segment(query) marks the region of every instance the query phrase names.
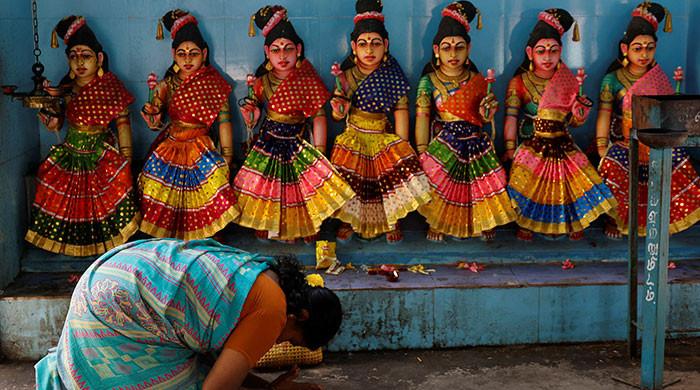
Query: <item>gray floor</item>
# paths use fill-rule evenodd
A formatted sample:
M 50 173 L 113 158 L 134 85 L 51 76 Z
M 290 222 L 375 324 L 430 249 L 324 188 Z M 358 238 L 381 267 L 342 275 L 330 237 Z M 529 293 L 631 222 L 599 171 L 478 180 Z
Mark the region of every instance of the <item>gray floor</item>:
M 632 383 L 639 383 L 639 367 L 637 362 L 630 362 L 625 355 L 625 345 L 621 343 L 602 344 L 541 346 L 487 347 L 440 351 L 402 351 L 329 354 L 321 366 L 302 370 L 302 380 L 322 384 L 325 389 L 392 389 L 480 389 L 485 390 L 524 389 L 632 389 L 611 379 L 616 378 Z M 665 382 L 681 381 L 667 388 L 673 390 L 700 389 L 700 339 L 673 340 L 667 344 Z M 0 364 L 0 389 L 34 389 L 32 363 L 9 363 Z M 269 378 L 273 378 L 279 373 L 262 373 Z

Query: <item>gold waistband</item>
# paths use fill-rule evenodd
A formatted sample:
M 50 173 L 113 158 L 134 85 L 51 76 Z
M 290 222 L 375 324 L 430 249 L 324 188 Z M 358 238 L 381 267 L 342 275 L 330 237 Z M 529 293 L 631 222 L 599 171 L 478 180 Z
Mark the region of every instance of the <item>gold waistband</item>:
M 564 131 L 549 132 L 539 131 L 535 130 L 534 135 L 538 137 L 545 138 L 557 138 L 562 137 L 568 135 L 568 132 Z
M 565 121 L 568 114 L 559 110 L 551 109 L 542 109 L 538 110 L 537 117 L 541 118 L 539 119 L 558 121 Z
M 70 128 L 71 127 L 77 131 L 82 133 L 89 134 L 99 134 L 105 132 L 106 128 L 105 126 L 97 125 L 85 125 L 71 124 Z
M 205 125 L 198 123 L 190 123 L 177 120 L 173 120 L 171 124 L 173 126 L 179 129 L 196 129 L 203 128 L 206 126 Z
M 359 110 L 360 109 L 351 108 L 348 118 L 348 125 L 360 131 L 371 132 L 384 132 L 387 126 L 388 119 L 384 113 L 370 113 Z
M 304 123 L 305 117 L 301 116 L 281 114 L 273 111 L 267 111 L 267 118 L 276 122 L 287 124 L 297 124 Z

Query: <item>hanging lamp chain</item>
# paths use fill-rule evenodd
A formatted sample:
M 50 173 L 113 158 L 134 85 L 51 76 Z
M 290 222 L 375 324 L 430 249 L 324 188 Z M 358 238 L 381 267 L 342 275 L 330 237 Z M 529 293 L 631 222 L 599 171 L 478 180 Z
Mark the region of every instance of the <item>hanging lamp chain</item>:
M 36 63 L 39 63 L 39 56 L 41 55 L 41 51 L 39 47 L 38 19 L 37 14 L 37 4 L 36 0 L 32 0 L 32 21 L 33 29 L 34 49 L 33 53 L 35 57 Z

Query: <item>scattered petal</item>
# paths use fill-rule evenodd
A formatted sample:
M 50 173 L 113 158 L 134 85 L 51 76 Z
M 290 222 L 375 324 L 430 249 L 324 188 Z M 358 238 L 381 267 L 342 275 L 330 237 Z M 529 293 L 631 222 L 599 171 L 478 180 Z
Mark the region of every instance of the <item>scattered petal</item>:
M 568 259 L 567 259 L 563 262 L 562 263 L 562 269 L 565 270 L 569 270 L 575 268 L 575 264 Z

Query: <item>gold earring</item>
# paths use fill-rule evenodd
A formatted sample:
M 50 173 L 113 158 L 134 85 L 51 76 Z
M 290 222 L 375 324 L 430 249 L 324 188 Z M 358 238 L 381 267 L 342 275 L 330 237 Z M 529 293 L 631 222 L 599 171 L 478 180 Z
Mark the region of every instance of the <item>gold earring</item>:
M 300 58 L 300 54 L 299 56 L 298 54 L 297 59 L 295 66 L 297 69 L 301 68 L 302 64 L 302 62 Z
M 556 68 L 558 71 L 561 67 L 561 61 L 557 63 Z
M 71 79 L 75 79 L 76 76 L 74 72 L 73 71 L 72 69 L 69 73 L 69 78 Z
M 532 61 L 530 61 L 528 68 L 528 69 L 530 72 L 534 71 L 534 69 Z
M 265 64 L 265 68 L 268 72 L 273 70 L 273 67 L 270 61 L 268 60 Z
M 382 61 L 385 62 L 388 60 L 387 54 L 384 54 Z
M 623 67 L 627 67 L 629 63 L 629 62 L 627 58 L 627 53 L 623 53 L 623 57 L 622 64 Z
M 440 67 L 441 63 L 440 62 L 439 55 L 436 54 L 435 57 L 436 66 L 439 67 Z
M 469 58 L 466 58 L 464 65 L 466 67 L 468 67 L 470 63 L 470 62 Z
M 97 72 L 98 77 L 102 77 L 104 74 L 104 72 L 102 67 L 99 67 L 99 68 Z
M 357 60 L 356 53 L 354 50 L 352 53 L 352 59 L 353 63 L 357 64 Z
M 176 73 L 178 73 L 180 70 L 179 66 L 176 64 L 175 63 L 172 67 L 172 70 Z

